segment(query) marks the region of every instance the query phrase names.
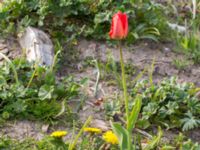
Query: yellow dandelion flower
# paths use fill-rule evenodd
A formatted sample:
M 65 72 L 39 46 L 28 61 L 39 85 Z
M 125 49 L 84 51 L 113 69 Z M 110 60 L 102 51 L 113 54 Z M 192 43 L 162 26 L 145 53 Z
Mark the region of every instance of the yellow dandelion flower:
M 103 134 L 103 139 L 108 143 L 114 144 L 118 144 L 119 142 L 119 141 L 116 135 L 111 131 L 107 131 L 107 132 Z
M 56 131 L 50 134 L 52 135 L 49 136 L 53 137 L 60 138 L 67 135 L 67 132 L 65 131 Z
M 100 134 L 102 131 L 101 129 L 97 128 L 84 128 L 84 132 L 88 132 Z

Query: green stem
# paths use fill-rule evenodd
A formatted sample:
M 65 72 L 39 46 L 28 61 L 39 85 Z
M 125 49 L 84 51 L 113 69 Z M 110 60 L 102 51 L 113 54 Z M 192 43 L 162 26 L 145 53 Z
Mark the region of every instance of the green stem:
M 123 54 L 121 45 L 121 41 L 119 42 L 120 56 L 121 70 L 122 80 L 123 90 L 123 94 L 124 98 L 123 96 L 125 104 L 126 118 L 126 124 L 128 130 L 129 120 L 129 114 L 128 101 L 127 88 L 126 81 L 125 70 L 124 65 Z
M 89 123 L 91 122 L 92 118 L 90 115 L 84 124 L 75 138 L 72 142 L 73 143 L 70 143 L 68 150 L 74 150 L 75 147 L 78 141 L 78 140 L 82 134 L 85 127 L 88 126 Z
M 31 76 L 31 77 L 26 88 L 26 90 L 29 88 L 35 76 L 37 69 L 38 66 L 36 62 L 35 65 L 35 69 Z
M 53 60 L 53 64 L 51 66 L 50 71 L 53 72 L 53 70 L 56 64 L 58 56 L 59 55 L 61 51 L 60 50 L 58 51 L 57 52 L 55 55 Z
M 121 40 L 119 43 L 120 55 L 121 71 L 122 78 L 123 92 L 124 100 L 125 104 L 126 118 L 126 127 L 128 131 L 129 125 L 129 111 L 128 98 L 127 89 L 126 80 L 125 69 L 124 65 L 123 54 L 121 44 Z M 128 138 L 128 150 L 131 150 L 131 144 L 132 146 L 131 141 L 131 134 L 129 131 L 128 135 L 129 133 Z

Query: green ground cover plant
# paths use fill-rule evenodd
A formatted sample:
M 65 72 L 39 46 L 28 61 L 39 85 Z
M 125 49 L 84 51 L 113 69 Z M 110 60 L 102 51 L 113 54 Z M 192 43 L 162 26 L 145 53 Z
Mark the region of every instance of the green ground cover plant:
M 1 120 L 5 120 L 17 117 L 33 119 L 36 118 L 40 120 L 46 121 L 50 121 L 56 118 L 62 109 L 67 106 L 67 102 L 73 98 L 77 97 L 79 94 L 79 88 L 82 84 L 77 82 L 71 76 L 65 77 L 59 80 L 56 80 L 55 72 L 49 68 L 29 63 L 24 59 L 16 59 L 9 63 L 5 62 L 0 69 L 0 87 L 1 91 L 0 96 L 1 103 L 0 104 L 0 115 Z M 12 68 L 10 63 L 12 63 L 14 70 Z M 65 114 L 65 112 L 62 113 Z
M 132 91 L 132 97 L 138 92 L 142 94 L 142 98 L 143 104 L 141 112 L 141 117 L 138 124 L 145 128 L 150 126 L 150 124 L 158 124 L 163 126 L 167 128 L 182 128 L 183 132 L 200 126 L 200 120 L 199 116 L 200 110 L 200 104 L 199 99 L 197 94 L 200 89 L 196 87 L 191 83 L 181 83 L 183 84 L 178 83 L 176 78 L 172 78 L 170 79 L 166 79 L 161 82 L 157 84 L 151 84 L 146 80 L 141 81 L 136 84 Z
M 42 0 L 19 0 L 8 0 L 3 2 L 2 7 L 0 10 L 0 34 L 3 35 L 20 35 L 24 28 L 30 25 L 32 26 L 39 27 L 50 33 L 52 37 L 57 38 L 64 40 L 71 40 L 77 37 L 86 37 L 98 39 L 109 39 L 107 33 L 109 29 L 110 21 L 112 16 L 117 10 L 126 11 L 129 17 L 129 21 L 130 27 L 129 31 L 130 33 L 126 41 L 132 42 L 139 39 L 149 38 L 150 39 L 157 40 L 161 33 L 167 33 L 166 31 L 167 27 L 166 18 L 163 13 L 164 7 L 149 0 L 136 1 L 132 1 L 124 0 L 126 1 L 103 0 L 60 0 L 56 1 Z M 66 37 L 66 33 L 68 33 L 68 37 Z

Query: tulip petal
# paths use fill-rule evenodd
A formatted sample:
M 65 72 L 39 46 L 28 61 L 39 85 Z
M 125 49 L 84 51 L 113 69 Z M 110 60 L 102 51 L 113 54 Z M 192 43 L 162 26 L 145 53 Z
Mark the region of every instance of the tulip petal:
M 114 26 L 113 30 L 114 28 L 113 32 L 113 36 L 117 39 L 122 39 L 123 37 L 123 28 L 122 23 L 118 15 L 117 14 L 114 18 Z
M 120 14 L 119 15 L 120 19 L 122 23 L 123 29 L 124 37 L 126 37 L 128 33 L 128 21 L 127 16 L 124 12 L 124 14 L 122 13 Z
M 126 37 L 128 33 L 128 21 L 127 16 L 124 12 L 124 14 L 119 11 L 119 12 L 114 15 L 112 19 L 111 29 L 109 33 L 111 39 L 122 39 Z

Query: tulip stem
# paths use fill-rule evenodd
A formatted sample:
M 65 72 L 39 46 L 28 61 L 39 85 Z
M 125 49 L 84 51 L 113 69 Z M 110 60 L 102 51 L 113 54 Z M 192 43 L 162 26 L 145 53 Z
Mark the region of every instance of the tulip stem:
M 122 80 L 123 92 L 123 97 L 125 104 L 126 118 L 126 124 L 128 130 L 129 120 L 129 115 L 128 100 L 127 88 L 126 81 L 125 69 L 124 65 L 123 54 L 122 50 L 121 41 L 119 41 L 120 56 L 121 71 Z

